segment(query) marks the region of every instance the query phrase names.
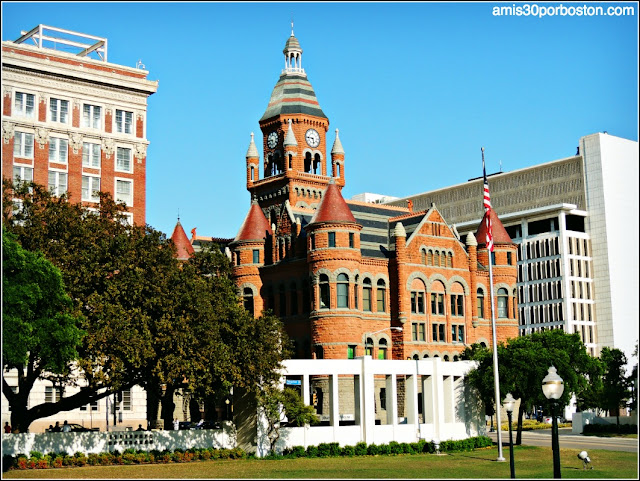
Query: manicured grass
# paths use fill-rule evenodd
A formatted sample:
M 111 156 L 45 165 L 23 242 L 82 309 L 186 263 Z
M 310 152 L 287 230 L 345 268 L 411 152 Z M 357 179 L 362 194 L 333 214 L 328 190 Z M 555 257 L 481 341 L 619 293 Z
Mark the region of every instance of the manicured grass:
M 362 478 L 379 479 L 384 478 L 479 479 L 510 478 L 508 447 L 502 451 L 507 462 L 497 462 L 497 447 L 479 450 L 438 456 L 430 454 L 386 456 L 361 456 L 342 458 L 310 458 L 267 460 L 249 459 L 214 461 L 202 461 L 180 464 L 105 466 L 12 471 L 3 473 L 3 478 L 11 479 L 24 478 L 68 479 L 91 478 L 109 479 L 228 478 L 234 479 L 279 478 L 317 479 L 326 478 Z M 602 478 L 638 479 L 637 453 L 599 450 L 589 450 L 594 470 L 583 470 L 575 449 L 561 449 L 561 473 L 563 478 L 582 479 Z M 552 452 L 550 448 L 527 446 L 515 446 L 514 451 L 516 478 L 553 478 Z

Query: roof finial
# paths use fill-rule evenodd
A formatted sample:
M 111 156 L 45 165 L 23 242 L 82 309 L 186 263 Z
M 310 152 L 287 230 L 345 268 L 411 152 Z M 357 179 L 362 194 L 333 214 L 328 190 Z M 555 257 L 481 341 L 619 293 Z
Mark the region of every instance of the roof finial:
M 291 26 L 291 37 L 294 37 L 294 24 L 293 15 L 292 13 Z
M 177 218 L 178 222 L 180 222 L 180 218 L 179 207 L 178 209 L 178 213 Z

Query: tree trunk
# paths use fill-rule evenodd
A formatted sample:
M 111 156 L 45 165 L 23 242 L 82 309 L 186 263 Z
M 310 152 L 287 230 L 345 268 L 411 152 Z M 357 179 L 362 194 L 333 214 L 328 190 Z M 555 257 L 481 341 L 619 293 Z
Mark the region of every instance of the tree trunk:
M 168 384 L 161 397 L 161 414 L 164 424 L 164 430 L 173 430 L 173 423 L 175 407 L 175 404 L 173 399 L 174 397 L 175 388 Z
M 525 406 L 524 402 L 521 400 L 518 413 L 517 435 L 516 438 L 515 445 L 521 445 L 522 439 L 522 429 Z
M 158 414 L 161 397 L 161 389 L 159 385 L 155 382 L 148 382 L 145 388 L 147 392 L 147 418 L 149 429 L 154 429 L 158 427 Z
M 13 433 L 27 433 L 29 427 L 33 420 L 27 407 L 27 401 L 26 396 L 22 396 L 18 393 L 16 400 L 16 402 L 11 405 L 11 422 L 10 422 Z

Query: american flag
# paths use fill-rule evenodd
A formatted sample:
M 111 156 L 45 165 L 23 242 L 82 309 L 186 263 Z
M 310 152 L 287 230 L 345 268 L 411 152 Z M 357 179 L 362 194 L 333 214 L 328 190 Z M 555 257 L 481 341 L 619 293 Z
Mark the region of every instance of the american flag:
M 491 216 L 490 217 L 491 205 L 489 187 L 487 178 L 486 173 L 484 157 L 484 148 L 481 148 L 482 153 L 483 173 L 484 182 L 483 191 L 483 204 L 485 209 L 486 217 L 486 242 L 485 242 L 487 249 L 491 252 L 493 252 L 494 248 L 492 233 Z

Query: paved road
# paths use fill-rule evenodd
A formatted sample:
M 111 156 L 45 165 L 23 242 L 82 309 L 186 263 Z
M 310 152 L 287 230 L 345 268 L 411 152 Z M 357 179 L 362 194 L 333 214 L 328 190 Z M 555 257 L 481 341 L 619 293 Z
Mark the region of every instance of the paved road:
M 571 428 L 559 428 L 559 444 L 561 449 L 564 448 L 580 450 L 600 449 L 638 453 L 638 447 L 639 443 L 638 439 L 628 438 L 616 438 L 576 435 L 572 433 Z M 522 432 L 522 445 L 543 446 L 551 447 L 551 429 L 543 429 L 545 430 L 525 431 Z M 508 446 L 509 442 L 509 435 L 508 431 L 502 431 L 502 444 Z M 488 434 L 495 443 L 497 440 L 497 433 L 491 432 Z M 513 435 L 514 443 L 516 438 L 516 433 L 514 430 Z

